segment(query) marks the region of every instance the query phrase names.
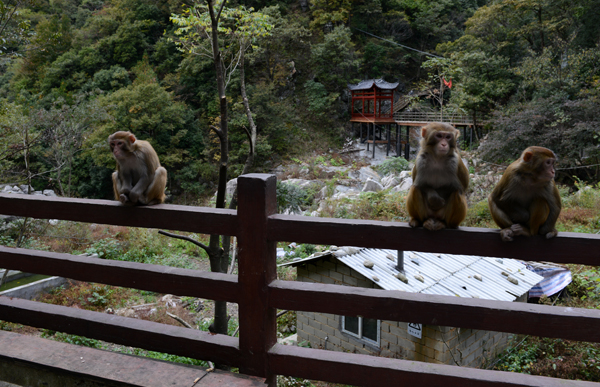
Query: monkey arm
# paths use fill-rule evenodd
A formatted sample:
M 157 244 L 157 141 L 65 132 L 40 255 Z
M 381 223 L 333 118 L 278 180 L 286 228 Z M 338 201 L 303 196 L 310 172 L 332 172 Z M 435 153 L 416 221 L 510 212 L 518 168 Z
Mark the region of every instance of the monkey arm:
M 499 184 L 488 197 L 488 203 L 491 215 L 494 221 L 499 227 L 503 229 L 511 227 L 513 223 L 509 216 L 500 208 L 497 204 L 499 198 L 502 194 L 502 180 Z
M 559 216 L 561 209 L 561 203 L 560 194 L 555 184 L 553 182 L 552 187 L 552 194 L 550 199 L 547 203 L 549 212 L 545 221 L 540 227 L 539 234 L 543 235 L 549 238 L 556 236 L 557 232 L 555 226 Z
M 457 176 L 462 186 L 463 192 L 467 190 L 469 183 L 469 172 L 467 168 L 459 157 L 459 161 L 458 165 Z

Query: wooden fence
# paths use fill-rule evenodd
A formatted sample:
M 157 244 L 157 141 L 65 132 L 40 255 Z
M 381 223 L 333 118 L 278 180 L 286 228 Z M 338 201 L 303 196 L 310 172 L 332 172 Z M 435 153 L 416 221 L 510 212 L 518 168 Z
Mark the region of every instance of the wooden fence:
M 508 332 L 600 343 L 600 310 L 570 308 L 431 295 L 277 280 L 276 271 L 276 245 L 278 241 L 356 246 L 441 253 L 466 254 L 596 265 L 600 262 L 600 235 L 561 233 L 550 241 L 540 237 L 520 238 L 510 243 L 502 243 L 497 230 L 473 228 L 432 232 L 422 229 L 411 229 L 406 223 L 359 220 L 348 220 L 281 215 L 276 213 L 276 179 L 273 175 L 251 174 L 239 178 L 239 211 L 169 205 L 130 208 L 111 201 L 0 194 L 0 214 L 184 231 L 207 234 L 236 235 L 239 243 L 239 276 L 5 247 L 0 247 L 0 267 L 125 287 L 239 303 L 240 338 L 219 335 L 151 322 L 0 296 L 0 319 L 141 348 L 212 361 L 238 367 L 241 373 L 265 377 L 272 386 L 277 374 L 362 386 L 582 386 L 598 384 L 504 372 L 484 370 L 280 345 L 276 343 L 276 308 L 359 316 L 370 318 Z
M 474 121 L 472 116 L 452 113 L 428 112 L 413 112 L 399 111 L 394 113 L 394 120 L 400 123 L 418 122 L 416 123 L 431 122 L 446 122 L 455 125 L 473 125 Z M 478 125 L 483 123 L 478 121 Z

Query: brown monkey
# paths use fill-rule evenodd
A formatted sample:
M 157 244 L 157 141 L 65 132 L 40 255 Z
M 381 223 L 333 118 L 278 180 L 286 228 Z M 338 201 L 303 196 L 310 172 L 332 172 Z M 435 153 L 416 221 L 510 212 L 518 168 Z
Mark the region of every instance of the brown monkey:
M 410 216 L 409 226 L 414 227 L 422 226 L 429 230 L 438 230 L 446 228 L 457 228 L 466 216 L 467 205 L 465 195 L 469 182 L 469 174 L 468 170 L 462 161 L 457 148 L 457 142 L 460 132 L 451 125 L 443 123 L 430 123 L 421 129 L 422 139 L 420 143 L 420 149 L 412 172 L 413 184 L 410 189 L 407 199 L 407 209 Z
M 501 179 L 488 198 L 489 207 L 493 219 L 501 229 L 501 236 L 503 241 L 512 241 L 515 236 L 523 235 L 527 236 L 536 235 L 543 235 L 548 239 L 558 235 L 555 225 L 561 210 L 561 201 L 559 192 L 554 182 L 556 156 L 551 150 L 542 147 L 532 146 L 524 150 L 520 158 L 508 166 Z
M 167 173 L 165 168 L 161 166 L 158 156 L 149 142 L 136 139 L 132 133 L 120 131 L 109 136 L 108 139 L 113 155 L 117 162 L 117 169 L 112 176 L 115 199 L 126 205 L 149 205 L 163 203 L 165 199 L 164 191 L 167 179 Z

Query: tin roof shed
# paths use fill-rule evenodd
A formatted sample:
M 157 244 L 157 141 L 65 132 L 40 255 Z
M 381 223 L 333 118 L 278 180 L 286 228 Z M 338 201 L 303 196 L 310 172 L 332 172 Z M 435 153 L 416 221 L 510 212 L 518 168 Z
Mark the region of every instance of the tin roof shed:
M 513 259 L 459 255 L 426 253 L 411 251 L 404 252 L 404 276 L 401 276 L 397 266 L 397 250 L 371 249 L 355 247 L 333 247 L 331 251 L 314 255 L 307 258 L 279 265 L 299 266 L 330 254 L 334 256 L 341 262 L 355 270 L 384 290 L 398 290 L 410 292 L 509 301 L 514 301 L 527 292 L 544 278 L 527 269 L 524 264 Z

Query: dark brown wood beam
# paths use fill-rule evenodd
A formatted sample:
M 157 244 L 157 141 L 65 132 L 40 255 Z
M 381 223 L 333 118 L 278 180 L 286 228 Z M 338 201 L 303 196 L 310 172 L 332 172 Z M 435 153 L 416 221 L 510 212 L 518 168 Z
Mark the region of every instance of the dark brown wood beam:
M 238 339 L 229 336 L 212 334 L 203 331 L 103 313 L 19 299 L 0 296 L 0 320 L 12 322 L 106 341 L 112 343 L 119 344 L 203 360 L 208 360 L 237 367 L 245 365 L 245 359 L 241 358 L 238 346 Z
M 278 214 L 269 217 L 269 239 L 279 241 L 346 246 L 353 246 L 410 251 L 488 256 L 560 263 L 575 263 L 589 265 L 600 265 L 600 235 L 565 232 L 559 232 L 558 236 L 548 240 L 541 236 L 527 237 L 518 237 L 512 242 L 502 242 L 497 229 L 462 227 L 455 230 L 431 231 L 421 228 L 410 228 L 406 222 L 391 222 L 308 217 Z
M 43 219 L 58 219 L 74 221 L 135 227 L 158 228 L 207 234 L 214 233 L 226 235 L 237 235 L 238 229 L 236 211 L 232 210 L 190 206 L 171 205 L 165 204 L 150 206 L 124 206 L 116 201 L 51 197 L 39 195 L 0 194 L 0 214 L 5 215 L 10 215 Z
M 47 275 L 54 275 L 72 279 L 171 294 L 198 297 L 215 300 L 221 300 L 238 303 L 239 289 L 237 276 L 231 275 L 132 262 L 108 260 L 83 256 L 76 256 L 68 254 L 4 247 L 0 245 L 0 268 Z
M 239 215 L 240 219 L 239 252 L 240 303 L 239 308 L 240 330 L 240 348 L 242 355 L 247 361 L 244 367 L 240 367 L 240 372 L 258 376 L 265 377 L 269 386 L 276 387 L 276 378 L 269 368 L 267 354 L 272 345 L 276 343 L 277 337 L 276 310 L 269 305 L 269 284 L 277 278 L 276 267 L 276 243 L 267 239 L 268 217 L 277 212 L 276 191 L 276 179 L 274 175 L 256 174 L 248 174 L 239 180 Z
M 385 358 L 365 355 L 281 345 L 277 344 L 269 351 L 269 360 L 271 368 L 275 373 L 310 379 L 360 386 L 374 387 L 387 386 L 411 387 L 415 386 L 476 387 L 515 387 L 519 386 L 538 387 L 597 387 L 596 383 L 559 379 L 515 373 L 483 370 L 472 368 Z
M 584 309 L 533 304 L 475 299 L 375 289 L 370 289 L 336 285 L 297 282 L 276 280 L 270 286 L 270 306 L 281 309 L 364 317 L 385 320 L 507 332 L 590 342 L 600 342 L 600 309 Z
M 161 387 L 167 386 L 176 387 L 264 387 L 264 380 L 260 378 L 220 371 L 207 372 L 205 367 L 187 365 L 74 345 L 0 330 L 0 380 L 22 386 L 71 387 L 121 387 L 128 386 Z

